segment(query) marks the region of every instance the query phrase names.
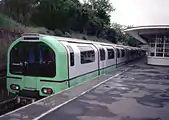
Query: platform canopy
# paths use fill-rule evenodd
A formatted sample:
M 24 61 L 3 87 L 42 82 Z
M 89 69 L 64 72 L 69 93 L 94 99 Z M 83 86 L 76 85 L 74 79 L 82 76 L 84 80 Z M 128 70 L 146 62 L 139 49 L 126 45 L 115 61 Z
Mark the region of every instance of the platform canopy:
M 169 25 L 153 25 L 151 26 L 143 26 L 128 28 L 124 30 L 126 33 L 135 38 L 143 43 L 148 45 L 147 54 L 148 56 L 147 63 L 153 65 L 160 65 L 169 66 Z
M 167 36 L 165 37 L 169 38 L 169 25 L 153 25 L 149 26 L 141 26 L 128 28 L 124 30 L 125 32 L 126 33 L 135 38 L 141 42 L 145 44 L 149 43 L 150 41 L 148 40 L 153 40 L 150 38 L 153 38 L 157 36 L 159 37 L 163 36 Z

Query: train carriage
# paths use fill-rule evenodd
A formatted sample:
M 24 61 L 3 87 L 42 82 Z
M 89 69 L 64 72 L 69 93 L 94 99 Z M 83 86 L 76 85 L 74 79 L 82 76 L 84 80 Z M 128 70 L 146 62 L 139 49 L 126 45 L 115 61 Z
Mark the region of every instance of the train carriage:
M 42 96 L 48 96 L 59 92 L 68 88 L 92 79 L 93 78 L 103 74 L 105 74 L 113 70 L 120 65 L 123 65 L 126 61 L 135 59 L 137 57 L 131 57 L 131 54 L 135 53 L 134 50 L 131 53 L 130 47 L 120 46 L 113 44 L 81 40 L 70 38 L 61 37 L 44 35 L 39 34 L 27 33 L 22 36 L 12 43 L 8 50 L 7 78 L 7 88 L 10 93 L 16 94 L 19 96 L 18 99 L 19 103 L 21 99 L 29 99 L 36 98 Z M 135 47 L 131 49 L 136 49 Z M 126 52 L 128 49 L 128 53 Z

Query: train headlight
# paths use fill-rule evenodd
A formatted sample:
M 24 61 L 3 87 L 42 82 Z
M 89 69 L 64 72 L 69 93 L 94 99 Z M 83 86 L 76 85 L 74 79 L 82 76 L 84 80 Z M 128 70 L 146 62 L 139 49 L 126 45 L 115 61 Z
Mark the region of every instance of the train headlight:
M 42 88 L 42 92 L 45 94 L 52 94 L 53 92 L 54 91 L 50 88 Z
M 10 87 L 12 90 L 19 90 L 20 88 L 20 86 L 15 84 L 11 84 Z

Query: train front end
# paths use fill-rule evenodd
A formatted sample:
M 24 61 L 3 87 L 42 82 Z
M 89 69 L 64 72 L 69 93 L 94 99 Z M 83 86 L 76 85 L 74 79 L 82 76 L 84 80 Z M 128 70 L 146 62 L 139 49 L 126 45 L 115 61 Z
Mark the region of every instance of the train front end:
M 67 88 L 67 83 L 66 81 L 62 82 L 62 80 L 66 80 L 67 78 L 67 66 L 66 51 L 64 48 L 58 41 L 51 37 L 41 37 L 38 35 L 30 35 L 28 34 L 18 39 L 10 46 L 8 51 L 7 78 L 7 88 L 9 92 L 18 96 L 18 102 L 27 101 L 33 102 L 35 100 L 45 96 L 49 96 L 50 95 L 58 92 L 66 88 Z

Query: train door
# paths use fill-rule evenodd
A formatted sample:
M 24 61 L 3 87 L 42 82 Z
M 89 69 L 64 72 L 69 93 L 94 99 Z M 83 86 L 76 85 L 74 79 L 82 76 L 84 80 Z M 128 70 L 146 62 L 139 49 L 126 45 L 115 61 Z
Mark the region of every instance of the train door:
M 116 66 L 117 68 L 120 62 L 120 52 L 119 48 L 116 47 Z
M 116 63 L 116 67 L 117 69 L 118 61 L 117 49 L 115 49 L 115 55 Z
M 27 61 L 28 62 L 23 64 L 25 64 L 24 77 L 24 84 L 25 88 L 35 89 L 39 86 L 36 85 L 40 82 L 37 81 L 40 81 L 40 77 L 46 77 L 51 78 L 55 77 L 56 73 L 55 55 L 54 51 L 47 45 L 44 43 L 31 43 L 29 46 L 28 44 L 26 48 L 25 46 L 25 61 Z
M 106 58 L 105 60 L 106 56 L 105 58 L 106 55 L 104 54 L 106 53 L 104 48 L 101 48 L 100 46 L 99 51 L 99 62 L 100 66 L 99 64 L 100 68 L 100 74 L 105 74 Z
M 105 73 L 106 59 L 106 54 L 105 49 L 102 45 L 98 44 L 93 44 L 97 50 L 98 52 L 98 75 L 106 74 Z
M 24 89 L 32 90 L 30 89 L 35 90 L 37 87 L 37 81 L 38 81 L 36 77 L 37 75 L 38 77 L 39 69 L 40 65 L 39 67 L 37 60 L 38 62 L 38 58 L 40 58 L 40 54 L 38 54 L 36 49 L 37 45 L 36 47 L 37 44 L 36 43 L 32 44 L 31 43 L 27 43 L 27 45 L 24 50 L 25 54 L 23 55 L 24 57 L 24 75 L 23 80 L 24 78 L 23 82 L 24 80 Z

